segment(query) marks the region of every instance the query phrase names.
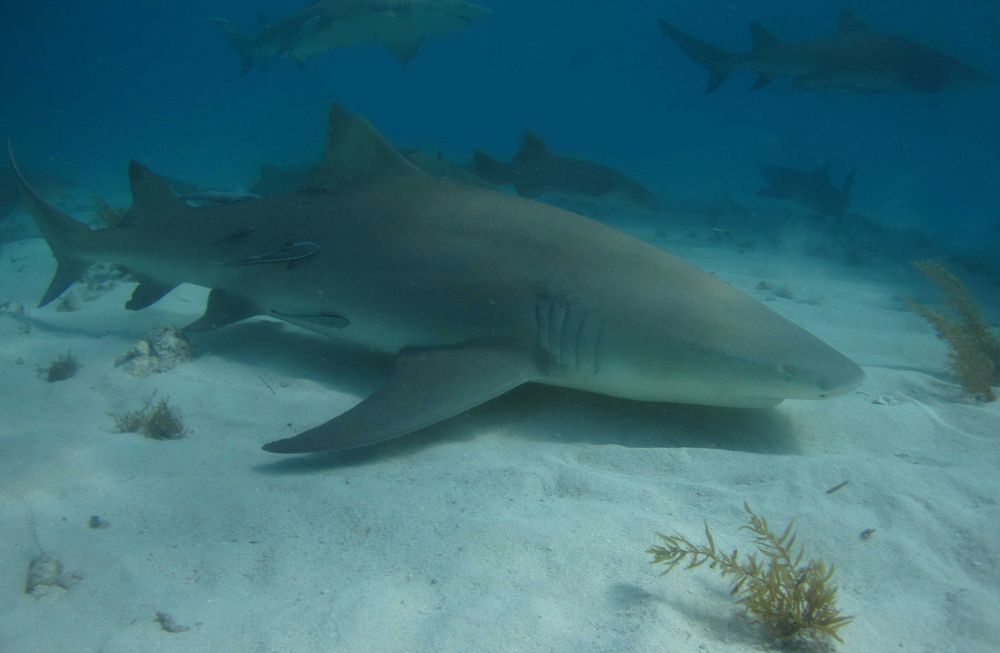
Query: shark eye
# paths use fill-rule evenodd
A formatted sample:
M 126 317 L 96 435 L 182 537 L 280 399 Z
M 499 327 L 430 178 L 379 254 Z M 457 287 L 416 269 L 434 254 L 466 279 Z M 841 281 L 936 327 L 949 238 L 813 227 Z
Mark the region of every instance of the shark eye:
M 783 380 L 789 381 L 794 379 L 797 375 L 797 371 L 793 366 L 785 364 L 781 364 L 779 367 L 779 372 Z

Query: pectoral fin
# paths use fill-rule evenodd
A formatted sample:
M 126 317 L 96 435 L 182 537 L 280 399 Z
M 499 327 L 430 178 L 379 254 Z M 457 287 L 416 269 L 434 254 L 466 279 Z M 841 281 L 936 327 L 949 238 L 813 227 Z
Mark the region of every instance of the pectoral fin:
M 155 303 L 175 288 L 177 284 L 162 284 L 152 281 L 142 281 L 134 290 L 130 298 L 124 307 L 128 310 L 142 310 Z
M 184 331 L 206 331 L 229 325 L 259 314 L 261 310 L 250 302 L 241 298 L 233 296 L 220 289 L 213 289 L 209 295 L 206 309 L 202 317 L 184 327 Z
M 305 453 L 361 447 L 408 434 L 468 410 L 539 376 L 535 364 L 529 355 L 505 350 L 471 346 L 455 348 L 407 351 L 400 355 L 389 384 L 343 414 L 317 427 L 290 438 L 271 442 L 263 446 L 264 450 L 275 453 Z

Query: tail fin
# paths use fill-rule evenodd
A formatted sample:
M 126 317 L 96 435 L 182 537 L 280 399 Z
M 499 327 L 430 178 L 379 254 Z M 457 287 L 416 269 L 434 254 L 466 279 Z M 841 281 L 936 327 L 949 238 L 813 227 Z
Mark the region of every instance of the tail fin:
M 725 81 L 732 69 L 732 63 L 733 55 L 717 47 L 694 38 L 675 28 L 664 20 L 660 18 L 659 23 L 664 36 L 671 39 L 685 53 L 708 70 L 709 74 L 709 80 L 704 93 L 709 94 Z
M 494 159 L 484 152 L 477 150 L 473 153 L 474 161 L 470 169 L 473 174 L 491 183 L 501 185 L 506 185 L 513 182 L 513 175 L 508 164 Z
M 254 59 L 250 50 L 251 39 L 246 37 L 241 34 L 225 19 L 217 18 L 213 20 L 220 28 L 228 41 L 240 57 L 241 63 L 241 74 L 245 74 L 251 70 L 254 66 Z
M 27 207 L 32 214 L 42 234 L 52 251 L 57 263 L 57 268 L 54 276 L 38 307 L 43 307 L 57 298 L 86 272 L 92 263 L 82 255 L 84 242 L 91 234 L 89 227 L 65 214 L 44 200 L 25 180 L 15 160 L 10 142 L 8 140 L 8 154 L 11 166 Z

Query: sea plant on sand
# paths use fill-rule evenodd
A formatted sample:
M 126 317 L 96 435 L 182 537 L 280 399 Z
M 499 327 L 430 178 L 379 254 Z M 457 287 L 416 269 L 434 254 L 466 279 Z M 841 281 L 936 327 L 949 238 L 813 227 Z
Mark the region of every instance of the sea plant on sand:
M 767 634 L 783 645 L 805 644 L 821 647 L 831 639 L 842 641 L 838 631 L 852 621 L 853 617 L 842 615 L 836 604 L 837 587 L 831 583 L 835 569 L 819 559 L 803 562 L 806 553 L 803 547 L 795 548 L 794 521 L 790 522 L 780 537 L 771 530 L 766 520 L 753 512 L 748 504 L 743 502 L 749 522 L 739 529 L 751 531 L 757 551 L 744 556 L 741 561 L 737 548 L 728 553 L 717 549 L 707 521 L 705 527 L 706 545 L 697 545 L 681 534 L 668 535 L 657 533 L 663 544 L 653 546 L 646 551 L 653 556 L 652 564 L 665 564 L 666 568 L 661 575 L 667 574 L 686 560 L 685 569 L 692 569 L 708 563 L 710 569 L 718 569 L 723 577 L 732 576 L 731 593 L 746 610 L 752 621 L 761 625 Z
M 951 348 L 948 365 L 967 391 L 983 401 L 992 401 L 997 398 L 992 386 L 1000 383 L 1000 339 L 991 332 L 971 294 L 962 281 L 938 261 L 932 260 L 914 261 L 914 266 L 940 288 L 954 316 L 948 315 L 912 300 L 908 300 L 909 307 L 928 321 L 942 340 L 946 341 Z

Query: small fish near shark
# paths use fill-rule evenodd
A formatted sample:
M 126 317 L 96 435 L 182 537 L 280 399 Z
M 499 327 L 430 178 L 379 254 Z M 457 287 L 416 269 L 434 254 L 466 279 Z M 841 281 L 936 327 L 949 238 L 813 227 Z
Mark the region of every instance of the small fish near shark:
M 302 65 L 309 59 L 335 49 L 363 45 L 377 45 L 387 47 L 401 62 L 412 59 L 425 39 L 431 36 L 460 29 L 489 14 L 489 10 L 462 0 L 317 0 L 272 24 L 261 18 L 257 34 L 252 37 L 243 36 L 225 19 L 215 19 L 225 36 L 240 57 L 242 73 L 246 73 L 255 66 L 262 66 L 276 57 L 287 57 Z
M 782 166 L 763 166 L 762 171 L 768 185 L 757 192 L 757 197 L 764 197 L 789 200 L 820 215 L 838 218 L 845 216 L 848 212 L 850 201 L 850 194 L 854 184 L 856 170 L 851 171 L 840 188 L 835 187 L 831 181 L 829 165 L 825 165 L 814 171 Z
M 752 48 L 746 53 L 731 53 L 686 34 L 663 19 L 659 21 L 663 35 L 671 40 L 685 53 L 708 70 L 709 78 L 705 93 L 712 93 L 734 70 L 744 70 L 756 75 L 753 89 L 763 88 L 777 78 L 791 78 L 793 87 L 799 89 L 836 89 L 860 93 L 899 91 L 934 93 L 953 87 L 983 83 L 991 80 L 986 74 L 944 52 L 902 37 L 875 32 L 848 10 L 842 8 L 835 36 L 808 41 L 788 42 L 780 40 L 757 23 L 751 24 Z
M 258 199 L 260 196 L 253 193 L 234 191 L 208 189 L 180 195 L 181 199 L 193 205 L 220 204 L 227 204 L 254 199 Z
M 552 193 L 592 197 L 621 196 L 634 205 L 648 209 L 658 208 L 660 202 L 655 195 L 640 184 L 621 173 L 601 164 L 552 152 L 538 135 L 530 131 L 525 131 L 519 150 L 509 163 L 501 162 L 478 150 L 474 152 L 474 162 L 468 167 L 471 173 L 493 184 L 513 186 L 519 195 L 530 198 Z
M 863 372 L 856 364 L 799 326 L 722 281 L 652 245 L 588 218 L 540 202 L 429 176 L 401 156 L 368 122 L 336 105 L 330 111 L 326 155 L 308 190 L 228 204 L 193 207 L 180 200 L 165 180 L 137 162 L 128 167 L 134 203 L 118 227 L 93 230 L 50 205 L 17 173 L 24 199 L 56 259 L 56 272 L 39 305 L 52 303 L 96 260 L 118 263 L 140 281 L 125 308 L 145 309 L 183 281 L 211 288 L 205 315 L 188 328 L 219 328 L 256 315 L 267 315 L 307 328 L 343 343 L 395 356 L 395 368 L 387 384 L 349 410 L 301 434 L 263 445 L 271 453 L 304 453 L 360 447 L 409 434 L 473 408 L 523 384 L 535 382 L 636 400 L 763 408 L 788 399 L 818 399 L 846 393 L 861 383 Z

